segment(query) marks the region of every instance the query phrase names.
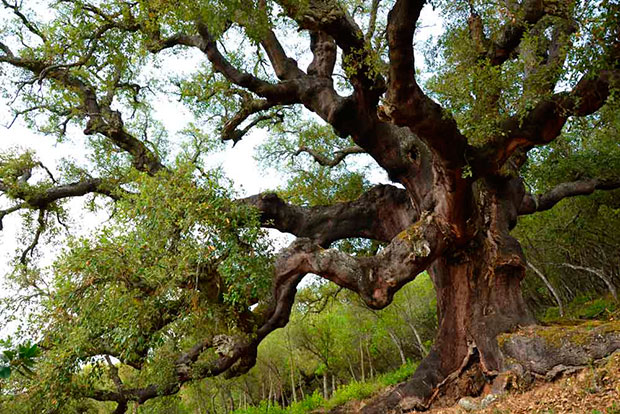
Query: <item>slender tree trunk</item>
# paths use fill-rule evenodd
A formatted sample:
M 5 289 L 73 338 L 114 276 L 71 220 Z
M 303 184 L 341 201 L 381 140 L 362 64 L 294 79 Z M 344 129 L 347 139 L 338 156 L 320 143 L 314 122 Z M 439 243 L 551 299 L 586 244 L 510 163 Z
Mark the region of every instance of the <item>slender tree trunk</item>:
M 295 402 L 297 402 L 296 389 L 295 385 L 294 370 L 292 364 L 291 367 L 290 374 L 291 386 L 291 390 L 294 403 Z
M 583 266 L 579 266 L 568 263 L 563 263 L 562 266 L 577 270 L 587 271 L 588 272 L 594 274 L 600 278 L 606 285 L 609 291 L 612 295 L 615 301 L 618 301 L 618 296 L 617 291 L 613 283 L 610 278 L 608 278 L 604 271 L 594 268 Z
M 301 372 L 299 372 L 298 383 L 299 381 L 299 387 L 302 401 L 303 400 L 305 399 L 305 395 L 304 390 Z
M 527 265 L 530 269 L 534 271 L 537 276 L 541 279 L 548 289 L 552 294 L 557 304 L 558 304 L 560 316 L 564 316 L 564 311 L 562 302 L 558 293 L 557 292 L 543 273 L 530 262 L 528 262 Z
M 360 355 L 361 375 L 361 381 L 364 382 L 365 382 L 364 355 L 362 345 L 362 341 L 360 338 L 360 346 L 359 344 L 360 351 Z
M 325 368 L 325 371 L 323 373 L 323 394 L 325 399 L 327 399 L 329 398 L 327 380 L 327 371 Z
M 368 358 L 369 372 L 369 376 L 371 379 L 374 378 L 374 367 L 372 361 L 372 357 L 370 352 L 370 348 L 368 342 L 367 342 L 365 347 Z
M 354 372 L 353 365 L 352 367 L 351 360 L 349 359 L 347 359 L 348 364 L 351 375 L 353 379 L 353 380 L 357 382 L 357 378 Z
M 392 341 L 395 345 L 398 351 L 401 361 L 401 365 L 403 365 L 407 363 L 406 358 L 403 350 L 402 345 L 394 333 L 390 330 L 388 330 L 388 334 L 392 340 Z
M 297 402 L 297 398 L 296 394 L 294 374 L 295 366 L 294 356 L 290 338 L 289 328 L 287 328 L 286 331 L 287 339 L 287 343 L 289 351 L 290 365 L 290 370 L 291 390 L 294 402 Z
M 225 414 L 227 411 L 227 401 L 226 397 L 222 388 L 220 388 L 219 391 L 220 398 L 223 411 Z
M 235 411 L 235 407 L 236 407 L 234 400 L 233 394 L 231 389 L 228 389 L 228 394 L 230 405 L 230 412 L 231 412 Z
M 408 324 L 416 340 L 417 346 L 423 356 L 425 356 L 429 353 L 427 349 L 424 345 L 418 332 L 414 324 L 410 321 L 409 320 Z

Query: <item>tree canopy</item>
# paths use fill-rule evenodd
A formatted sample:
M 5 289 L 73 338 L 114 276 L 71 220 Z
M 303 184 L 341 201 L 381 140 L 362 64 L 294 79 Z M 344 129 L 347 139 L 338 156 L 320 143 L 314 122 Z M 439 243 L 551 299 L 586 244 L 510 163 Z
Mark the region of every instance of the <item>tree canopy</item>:
M 534 321 L 520 293 L 527 263 L 519 242 L 510 233 L 518 218 L 551 209 L 564 198 L 620 188 L 618 85 L 620 78 L 620 5 L 611 0 L 399 1 L 317 0 L 196 1 L 54 0 L 26 4 L 17 0 L 0 0 L 7 19 L 0 36 L 0 71 L 5 99 L 10 100 L 11 120 L 62 141 L 80 134 L 86 161 L 66 160 L 52 172 L 32 150 L 8 149 L 0 155 L 1 220 L 21 213 L 25 239 L 16 256 L 10 278 L 14 287 L 5 304 L 5 315 L 27 314 L 19 335 L 41 349 L 35 378 L 21 378 L 11 386 L 37 410 L 71 411 L 67 398 L 108 402 L 120 414 L 130 405 L 178 392 L 182 385 L 202 378 L 243 373 L 256 363 L 257 348 L 267 335 L 288 322 L 298 284 L 310 272 L 358 294 L 367 307 L 378 309 L 388 306 L 399 289 L 427 269 L 437 292 L 438 334 L 416 374 L 381 403 L 388 409 L 428 407 L 436 390 L 473 362 L 486 377 L 496 376 L 505 366 L 495 336 Z M 286 179 L 276 191 L 240 197 L 210 157 L 222 148 L 252 137 L 250 131 L 261 128 L 269 134 L 257 155 L 266 167 L 278 169 Z M 110 219 L 87 236 L 71 236 L 71 199 L 86 196 L 85 209 L 110 214 Z M 161 101 L 173 97 L 192 111 L 193 121 L 180 131 L 167 131 L 166 120 L 176 115 L 157 113 Z M 443 32 L 425 43 L 417 39 L 422 9 L 429 3 L 443 19 Z M 269 227 L 295 236 L 295 241 L 278 252 L 267 235 Z M 36 256 L 60 239 L 63 247 L 51 266 L 44 266 Z M 378 184 L 371 179 L 373 169 L 384 170 L 392 184 Z

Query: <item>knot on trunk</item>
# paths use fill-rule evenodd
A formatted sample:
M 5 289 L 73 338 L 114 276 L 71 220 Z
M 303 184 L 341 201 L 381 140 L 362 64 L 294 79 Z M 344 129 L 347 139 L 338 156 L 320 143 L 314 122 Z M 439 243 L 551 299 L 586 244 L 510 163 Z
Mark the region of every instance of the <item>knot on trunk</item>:
M 214 348 L 217 354 L 221 356 L 229 357 L 229 358 L 234 356 L 236 345 L 235 340 L 230 336 L 222 334 L 223 335 L 218 335 L 213 338 L 213 342 Z

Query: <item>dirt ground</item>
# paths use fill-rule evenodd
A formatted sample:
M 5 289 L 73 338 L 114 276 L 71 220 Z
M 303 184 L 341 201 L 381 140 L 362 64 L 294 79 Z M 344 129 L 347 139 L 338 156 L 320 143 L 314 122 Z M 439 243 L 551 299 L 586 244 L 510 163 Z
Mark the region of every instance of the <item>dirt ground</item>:
M 511 392 L 500 396 L 498 400 L 485 409 L 468 411 L 458 406 L 450 408 L 440 408 L 426 411 L 427 414 L 461 414 L 469 412 L 480 414 L 611 414 L 620 414 L 620 352 L 616 352 L 608 361 L 600 366 L 587 367 L 574 375 L 563 377 L 551 383 L 540 383 L 525 392 Z

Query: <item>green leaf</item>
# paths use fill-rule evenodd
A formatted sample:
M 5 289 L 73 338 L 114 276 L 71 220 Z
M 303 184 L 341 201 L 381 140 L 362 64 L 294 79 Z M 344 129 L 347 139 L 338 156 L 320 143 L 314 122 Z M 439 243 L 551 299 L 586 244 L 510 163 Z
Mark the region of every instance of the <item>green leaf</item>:
M 0 378 L 3 379 L 7 379 L 10 377 L 11 373 L 11 367 L 7 366 L 0 366 Z

